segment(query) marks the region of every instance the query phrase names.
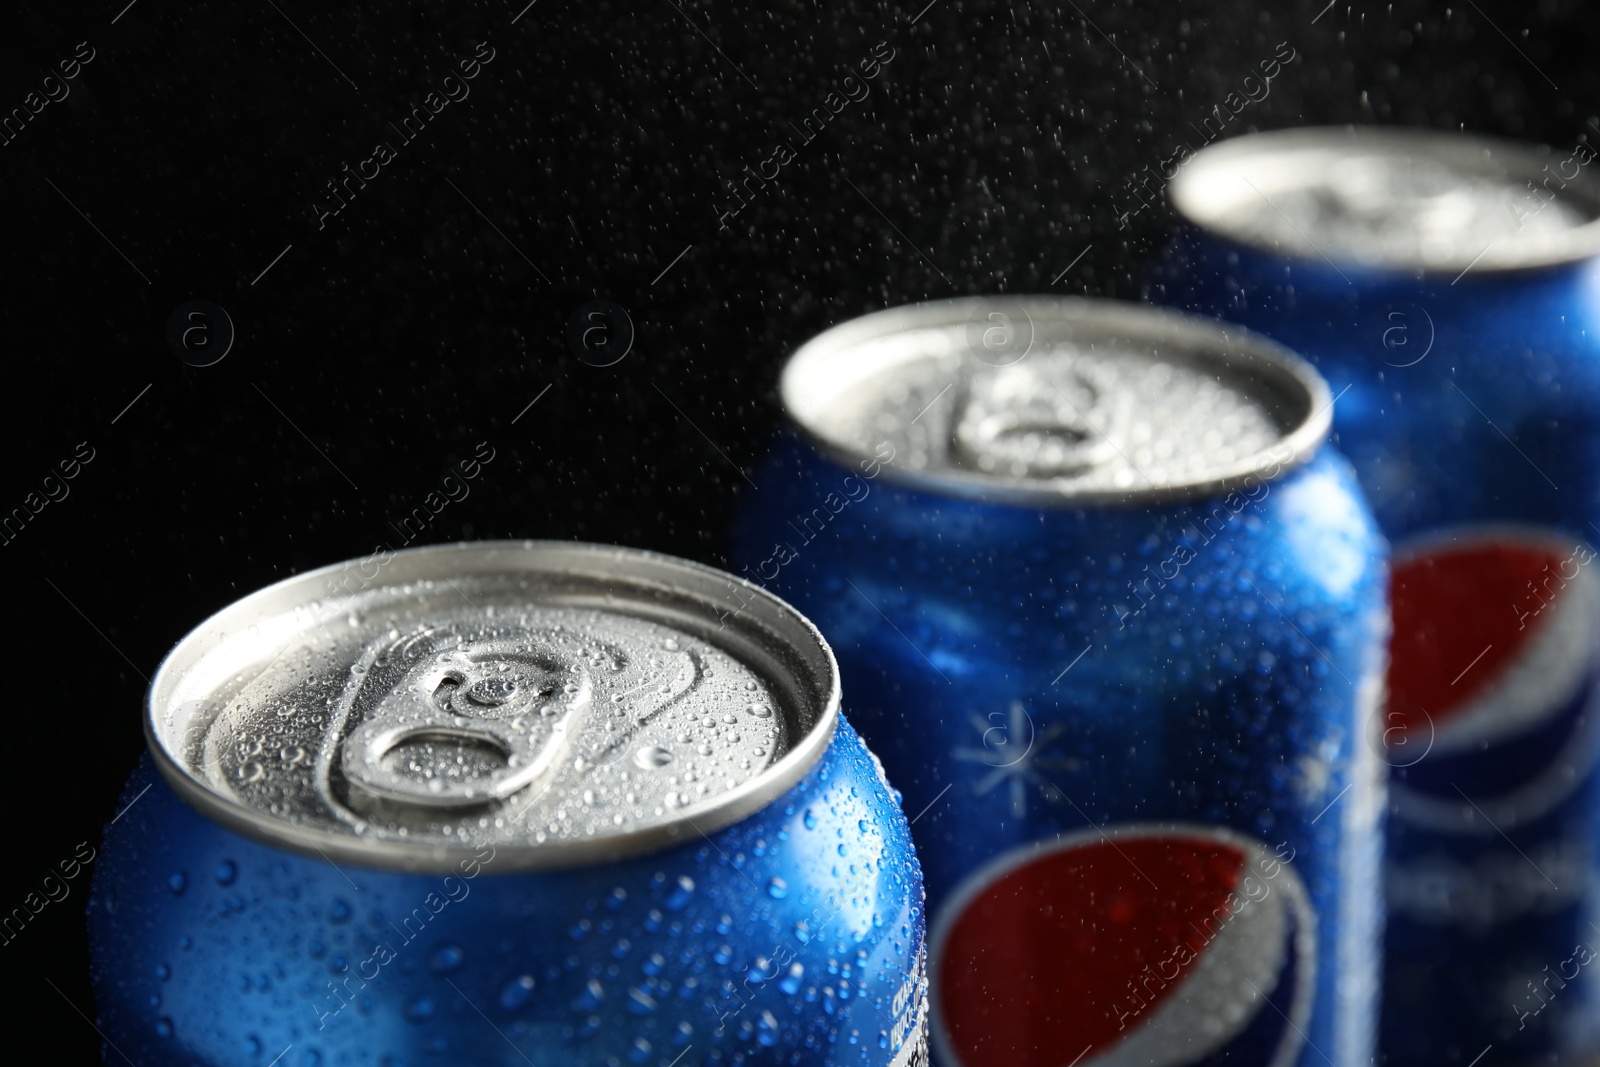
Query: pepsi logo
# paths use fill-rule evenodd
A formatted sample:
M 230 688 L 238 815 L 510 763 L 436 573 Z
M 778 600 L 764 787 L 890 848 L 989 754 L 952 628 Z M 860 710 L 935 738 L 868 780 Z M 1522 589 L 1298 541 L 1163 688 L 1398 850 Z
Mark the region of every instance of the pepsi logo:
M 1387 744 L 1393 754 L 1404 744 L 1426 755 L 1410 760 L 1392 759 L 1391 793 L 1396 814 L 1407 821 L 1446 832 L 1491 835 L 1545 815 L 1585 781 L 1600 748 L 1600 723 L 1593 707 L 1596 653 L 1600 650 L 1600 583 L 1587 565 L 1594 551 L 1541 530 L 1517 527 L 1476 527 L 1436 536 L 1397 552 L 1392 565 L 1391 596 L 1394 625 L 1388 676 Z
M 938 1060 L 949 1067 L 1189 1067 L 1234 1062 L 1288 1067 L 1302 1050 L 1315 991 L 1315 916 L 1286 845 L 1281 856 L 1260 842 L 1223 828 L 1183 824 L 1131 824 L 1035 842 L 1003 854 L 967 878 L 939 911 L 932 936 L 932 1036 Z

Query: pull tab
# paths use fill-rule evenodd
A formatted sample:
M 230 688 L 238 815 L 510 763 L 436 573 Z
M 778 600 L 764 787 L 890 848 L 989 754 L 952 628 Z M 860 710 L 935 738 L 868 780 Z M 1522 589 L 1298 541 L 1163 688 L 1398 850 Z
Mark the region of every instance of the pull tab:
M 1056 356 L 969 375 L 952 424 L 951 455 L 961 466 L 987 473 L 1032 478 L 1060 478 L 1081 475 L 1117 454 L 1107 425 L 1118 415 L 1104 399 L 1113 392 L 1098 380 L 1097 369 L 1080 358 Z
M 551 650 L 530 649 L 526 640 L 514 644 L 508 641 L 478 641 L 470 652 L 443 649 L 414 666 L 342 744 L 341 768 L 350 782 L 374 796 L 399 803 L 432 808 L 462 807 L 502 800 L 548 778 L 565 751 L 574 726 L 592 704 L 593 688 L 587 669 Z

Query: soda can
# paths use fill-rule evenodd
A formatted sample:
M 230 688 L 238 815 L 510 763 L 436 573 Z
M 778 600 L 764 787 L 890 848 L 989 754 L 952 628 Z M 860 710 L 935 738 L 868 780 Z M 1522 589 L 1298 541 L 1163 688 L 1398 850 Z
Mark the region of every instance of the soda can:
M 1154 267 L 1148 294 L 1156 302 L 1226 319 L 1269 335 L 1313 361 L 1338 396 L 1334 443 L 1349 456 L 1386 534 L 1396 539 L 1451 524 L 1500 519 L 1562 527 L 1584 536 L 1600 515 L 1600 325 L 1595 296 L 1600 277 L 1600 185 L 1586 144 L 1566 153 L 1466 134 L 1364 127 L 1284 130 L 1237 137 L 1185 155 L 1166 188 L 1183 224 Z
M 1593 572 L 1594 551 L 1586 543 L 1530 527 L 1478 525 L 1438 532 L 1396 547 L 1392 577 L 1393 631 L 1386 730 L 1391 766 L 1384 1002 L 1380 1041 L 1390 1064 L 1579 1062 L 1600 1052 L 1600 983 L 1594 976 L 1600 899 L 1600 798 L 1595 763 L 1600 747 L 1600 720 L 1595 703 L 1600 647 L 1600 585 Z
M 1372 1049 L 1378 962 L 1382 787 L 1377 720 L 1388 618 L 1384 596 L 1386 550 L 1345 461 L 1326 445 L 1332 396 L 1311 366 L 1266 339 L 1190 316 L 1114 301 L 1019 297 L 957 300 L 892 309 L 839 325 L 798 349 L 782 373 L 781 393 L 793 426 L 758 471 L 735 525 L 732 557 L 740 574 L 781 592 L 817 622 L 838 655 L 857 724 L 904 793 L 927 882 L 934 932 L 930 966 L 935 1061 L 947 1067 L 1247 1063 L 1367 1065 Z
M 879 765 L 840 713 L 837 666 L 821 634 L 790 606 L 719 571 L 648 552 L 562 542 L 485 542 L 383 554 L 287 579 L 224 608 L 177 644 L 151 683 L 147 712 L 148 751 L 105 838 L 89 908 L 93 974 L 107 1061 L 240 1067 L 439 1062 L 480 1065 L 925 1064 L 924 893 L 906 822 Z

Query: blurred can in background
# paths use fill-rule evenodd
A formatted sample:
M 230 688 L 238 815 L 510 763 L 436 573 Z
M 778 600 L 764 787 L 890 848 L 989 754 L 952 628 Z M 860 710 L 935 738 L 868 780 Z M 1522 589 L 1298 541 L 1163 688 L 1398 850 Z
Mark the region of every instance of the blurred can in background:
M 1335 439 L 1351 458 L 1386 534 L 1420 538 L 1397 608 L 1387 758 L 1394 771 L 1393 829 L 1387 859 L 1391 911 L 1380 1047 L 1389 1064 L 1495 1063 L 1597 1049 L 1593 984 L 1573 973 L 1557 999 L 1524 972 L 1570 960 L 1593 931 L 1595 793 L 1573 759 L 1588 760 L 1586 746 L 1546 748 L 1588 721 L 1588 662 L 1576 652 L 1587 574 L 1558 577 L 1568 606 L 1561 613 L 1530 610 L 1556 594 L 1523 567 L 1559 567 L 1600 518 L 1600 258 L 1600 188 L 1587 145 L 1563 155 L 1492 139 L 1419 130 L 1311 129 L 1253 135 L 1214 145 L 1182 163 L 1168 189 L 1184 224 L 1154 271 L 1153 298 L 1259 329 L 1307 355 L 1336 390 Z M 1561 645 L 1574 657 L 1549 674 L 1517 667 L 1508 693 L 1487 697 L 1476 687 L 1538 649 Z M 1499 537 L 1476 527 L 1485 521 L 1537 524 Z M 1431 670 L 1463 675 L 1458 685 L 1422 683 Z M 1549 1010 L 1518 1008 L 1532 995 Z
M 107 831 L 89 908 L 93 977 L 108 1062 L 232 1065 L 575 1064 L 919 1064 L 926 1061 L 922 885 L 905 820 L 879 766 L 840 714 L 836 665 L 822 636 L 789 606 L 720 572 L 652 553 L 573 544 L 493 542 L 407 551 L 298 576 L 242 599 L 205 622 L 174 648 L 151 685 L 147 722 L 151 751 L 129 785 L 125 811 Z
M 846 322 L 802 346 L 785 366 L 780 392 L 794 426 L 759 469 L 733 530 L 733 558 L 741 575 L 779 591 L 816 621 L 836 651 L 858 725 L 902 791 L 929 886 L 934 1059 L 947 1067 L 1245 1063 L 1367 1065 L 1372 1052 L 1378 961 L 1382 797 L 1377 719 L 1388 619 L 1384 597 L 1386 551 L 1347 463 L 1326 445 L 1332 396 L 1308 364 L 1250 332 L 1133 304 L 1052 298 L 984 298 L 901 307 Z
M 1335 443 L 1352 460 L 1386 535 L 1398 538 L 1450 523 L 1498 518 L 1558 526 L 1587 537 L 1600 512 L 1600 190 L 1589 146 L 1554 154 L 1511 142 L 1420 129 L 1290 129 L 1241 137 L 1208 147 L 1178 166 L 1167 191 L 1184 224 L 1155 267 L 1149 295 L 1157 302 L 1220 317 L 1268 334 L 1313 361 L 1336 393 Z
M 1470 526 L 1434 533 L 1396 548 L 1392 573 L 1393 637 L 1389 670 L 1387 730 L 1391 767 L 1383 1050 L 1391 1064 L 1581 1062 L 1600 1049 L 1600 982 L 1594 977 L 1600 900 L 1600 777 L 1594 772 L 1600 731 L 1594 700 L 1600 656 L 1600 585 L 1593 572 L 1594 551 L 1584 542 L 1524 526 Z

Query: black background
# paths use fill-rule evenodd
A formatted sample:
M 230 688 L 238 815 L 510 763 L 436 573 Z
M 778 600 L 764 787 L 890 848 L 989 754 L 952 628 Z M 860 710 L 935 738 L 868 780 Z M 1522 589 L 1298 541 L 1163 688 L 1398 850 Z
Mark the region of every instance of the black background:
M 5 449 L 0 515 L 43 497 L 44 478 L 86 441 L 95 458 L 1 548 L 10 668 L 0 912 L 16 907 L 81 840 L 95 845 L 142 744 L 139 708 L 148 676 L 181 634 L 239 595 L 301 570 L 404 542 L 396 527 L 483 441 L 496 458 L 412 543 L 495 537 L 571 538 L 645 546 L 717 564 L 731 509 L 779 422 L 773 386 L 783 355 L 818 329 L 859 313 L 926 297 L 999 291 L 1139 296 L 1140 271 L 1170 221 L 1161 201 L 1119 224 L 1134 173 L 1202 140 L 1193 127 L 1287 41 L 1296 56 L 1228 129 L 1371 122 L 1497 133 L 1569 149 L 1600 134 L 1600 17 L 1579 0 L 1332 4 L 1075 2 L 855 4 L 527 0 L 379 5 L 276 0 L 215 4 L 113 0 L 8 11 L 0 20 L 0 110 L 9 113 L 85 40 L 95 58 L 0 151 L 4 227 Z M 12 1024 L 48 1042 L 50 1059 L 89 1063 L 98 1054 L 82 924 L 88 873 L 1 949 Z M 851 103 L 723 229 L 718 214 L 736 203 L 721 187 L 761 161 L 881 41 L 894 51 L 863 102 Z M 573 310 L 598 297 L 625 308 L 637 335 L 626 358 L 604 369 L 579 362 L 565 340 Z M 223 306 L 237 331 L 230 354 L 209 368 L 185 365 L 165 340 L 173 309 L 196 298 Z M 411 144 L 390 130 L 483 41 L 495 56 Z M 383 139 L 397 157 L 321 227 L 312 202 Z

